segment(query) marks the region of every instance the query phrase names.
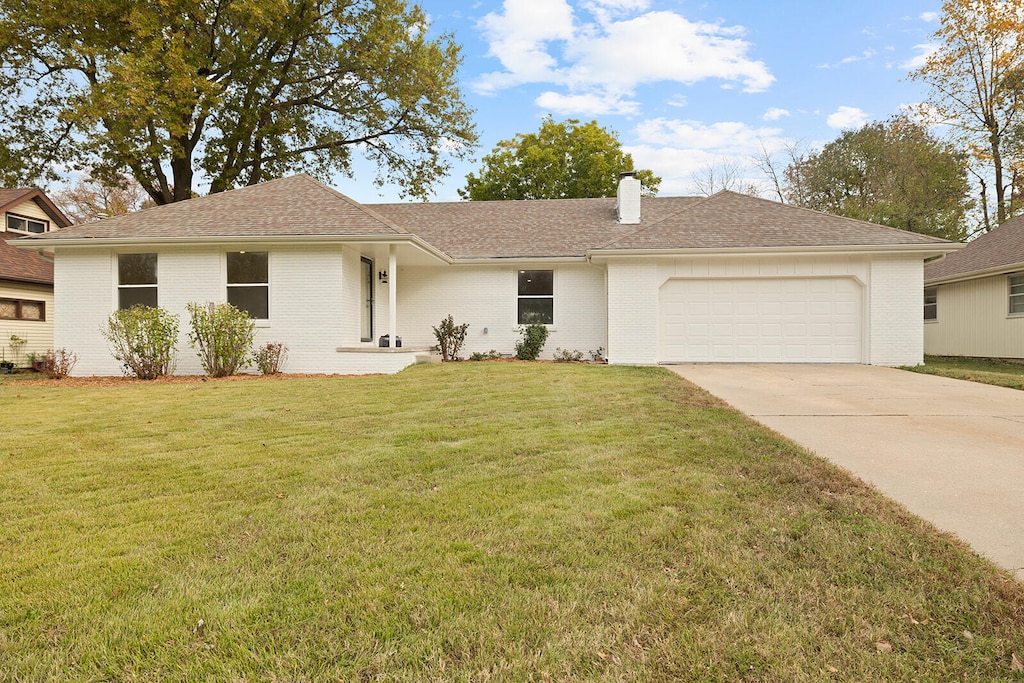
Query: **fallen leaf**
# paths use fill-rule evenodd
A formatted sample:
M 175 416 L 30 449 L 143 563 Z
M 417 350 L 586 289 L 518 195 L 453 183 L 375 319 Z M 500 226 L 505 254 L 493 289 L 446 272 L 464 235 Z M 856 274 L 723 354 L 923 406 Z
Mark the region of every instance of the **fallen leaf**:
M 286 494 L 282 492 L 283 493 L 277 493 L 276 496 L 279 499 L 284 499 L 286 496 Z
M 599 650 L 596 654 L 600 659 L 604 660 L 608 658 L 607 654 L 600 651 Z
M 968 630 L 965 629 L 962 634 L 965 639 L 969 641 L 973 641 L 974 639 L 974 634 Z
M 835 667 L 827 664 L 826 668 L 829 672 L 834 673 L 838 673 L 839 671 L 840 670 Z
M 892 647 L 889 641 L 878 641 L 876 644 L 877 651 L 884 653 L 888 653 L 892 652 Z
M 118 589 L 114 589 L 111 594 L 112 595 L 110 596 L 115 598 L 119 596 L 122 590 Z
M 1021 659 L 1016 653 L 1012 653 L 1011 666 L 1011 671 L 1024 672 L 1024 663 Z

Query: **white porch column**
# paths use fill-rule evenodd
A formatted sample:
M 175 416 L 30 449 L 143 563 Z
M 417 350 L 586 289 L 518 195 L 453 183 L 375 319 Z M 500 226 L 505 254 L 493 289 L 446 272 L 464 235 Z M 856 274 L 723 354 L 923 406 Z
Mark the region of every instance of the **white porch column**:
M 389 286 L 388 290 L 389 298 L 389 331 L 391 347 L 395 348 L 397 341 L 397 266 L 396 248 L 393 244 L 389 246 L 389 264 L 388 268 L 389 278 Z

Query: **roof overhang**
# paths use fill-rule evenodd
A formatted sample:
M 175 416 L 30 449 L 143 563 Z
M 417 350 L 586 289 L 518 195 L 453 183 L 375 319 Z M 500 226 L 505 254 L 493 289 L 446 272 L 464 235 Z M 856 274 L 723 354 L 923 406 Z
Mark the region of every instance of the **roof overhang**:
M 1024 261 L 1011 264 L 1007 264 L 995 267 L 941 277 L 926 279 L 925 284 L 929 286 L 944 284 L 1007 274 L 1024 271 Z
M 133 237 L 99 238 L 93 237 L 61 238 L 31 237 L 8 241 L 12 246 L 41 253 L 53 253 L 56 249 L 71 248 L 123 248 L 198 247 L 244 245 L 249 246 L 258 245 L 277 246 L 345 244 L 408 246 L 431 258 L 446 264 L 452 263 L 453 259 L 417 236 L 407 235 L 258 235 L 163 237 Z
M 592 250 L 588 252 L 588 259 L 593 262 L 602 262 L 612 259 L 666 257 L 678 256 L 725 257 L 766 255 L 781 256 L 803 256 L 826 255 L 859 256 L 875 256 L 888 254 L 904 256 L 913 255 L 925 258 L 943 255 L 964 248 L 966 244 L 951 242 L 932 244 L 870 245 L 808 246 L 778 247 L 742 247 L 667 249 L 606 249 Z

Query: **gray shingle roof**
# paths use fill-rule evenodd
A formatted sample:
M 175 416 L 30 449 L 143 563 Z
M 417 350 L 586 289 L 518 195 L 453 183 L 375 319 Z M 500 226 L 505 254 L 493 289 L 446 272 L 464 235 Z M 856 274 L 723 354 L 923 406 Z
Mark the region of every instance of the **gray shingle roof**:
M 313 235 L 352 236 L 370 236 L 406 234 L 372 211 L 305 174 L 300 174 L 226 192 L 218 193 L 64 229 L 45 236 L 50 239 L 98 238 L 131 238 L 308 236 Z
M 971 241 L 961 250 L 950 254 L 939 260 L 926 264 L 924 273 L 925 281 L 945 279 L 967 276 L 973 273 L 988 273 L 1001 270 L 1005 272 L 1024 269 L 1024 215 L 1010 220 L 993 230 Z
M 599 250 L 827 247 L 916 245 L 933 246 L 948 244 L 944 240 L 726 192 L 709 197 L 660 197 L 643 199 L 640 225 L 618 224 L 614 198 L 361 205 L 303 174 L 70 228 L 46 235 L 45 239 L 98 238 L 192 238 L 292 236 L 416 236 L 455 259 L 580 257 Z

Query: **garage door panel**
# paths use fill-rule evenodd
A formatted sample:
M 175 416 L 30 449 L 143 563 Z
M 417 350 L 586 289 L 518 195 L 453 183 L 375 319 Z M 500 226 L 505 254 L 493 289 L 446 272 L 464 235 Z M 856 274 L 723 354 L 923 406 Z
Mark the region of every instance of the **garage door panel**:
M 688 280 L 671 280 L 662 287 L 660 294 L 660 361 L 668 362 L 861 362 L 862 311 L 862 287 L 851 278 L 780 278 Z

